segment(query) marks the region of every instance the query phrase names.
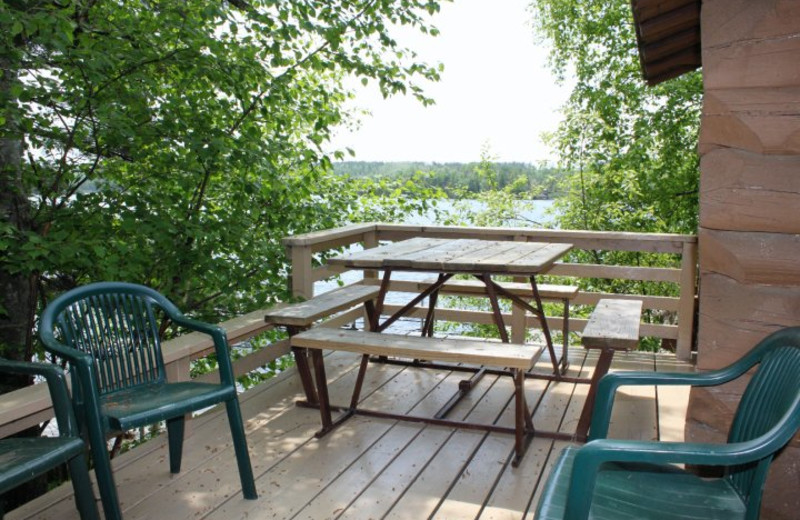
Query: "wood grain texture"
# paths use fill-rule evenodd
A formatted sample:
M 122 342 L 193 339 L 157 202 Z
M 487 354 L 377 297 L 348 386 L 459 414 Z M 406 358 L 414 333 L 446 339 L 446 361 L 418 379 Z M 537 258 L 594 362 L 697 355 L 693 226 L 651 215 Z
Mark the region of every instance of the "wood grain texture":
M 704 46 L 708 48 L 723 48 L 733 44 L 781 38 L 794 34 L 798 31 L 797 21 L 800 17 L 800 3 L 795 0 L 704 0 L 702 6 L 701 29 Z
M 641 300 L 613 299 L 601 299 L 593 311 L 583 332 L 581 340 L 583 345 L 588 348 L 610 348 L 622 350 L 634 349 L 638 346 L 642 304 Z
M 703 272 L 701 278 L 698 335 L 698 352 L 697 363 L 698 369 L 714 369 L 724 367 L 738 359 L 758 342 L 770 333 L 782 327 L 800 324 L 800 291 L 795 287 L 784 287 L 760 284 L 756 285 L 742 284 L 731 278 L 715 273 Z
M 703 107 L 703 117 L 700 136 L 700 153 L 704 154 L 719 147 L 734 148 L 762 154 L 800 154 L 800 66 L 796 66 L 796 57 L 800 51 L 800 37 L 792 53 L 793 68 L 797 71 L 792 83 L 781 87 L 769 85 L 748 86 L 706 90 Z
M 433 361 L 447 361 L 523 369 L 530 369 L 543 352 L 544 345 L 523 345 L 459 339 L 417 337 L 349 330 L 337 330 L 319 327 L 301 333 L 291 338 L 291 346 L 352 352 L 361 354 L 394 356 L 410 359 L 425 359 Z
M 700 261 L 705 272 L 719 273 L 733 279 L 742 284 L 766 284 L 785 287 L 800 286 L 800 263 L 797 258 L 800 251 L 800 234 L 717 231 L 701 229 L 699 234 L 700 244 Z
M 431 238 L 417 237 L 376 248 L 349 254 L 329 260 L 330 264 L 352 268 L 391 269 L 413 271 L 436 271 L 450 273 L 480 273 L 529 275 L 541 272 L 548 268 L 559 258 L 572 248 L 571 244 L 560 243 L 554 244 L 539 242 L 517 242 L 490 240 Z
M 288 305 L 284 307 L 272 309 L 266 312 L 263 318 L 265 322 L 278 325 L 309 326 L 319 319 L 329 316 L 335 313 L 376 298 L 379 292 L 378 287 L 357 284 L 353 284 L 321 294 L 303 302 Z
M 800 71 L 797 65 L 797 55 L 800 45 L 797 36 L 800 32 L 796 26 L 792 32 L 771 38 L 753 39 L 740 39 L 734 42 L 716 47 L 704 46 L 702 55 L 704 82 L 706 93 L 729 89 L 752 88 L 756 87 L 771 88 L 792 87 L 797 85 L 800 80 Z M 760 3 L 750 1 L 751 5 Z
M 765 155 L 727 148 L 720 148 L 705 154 L 701 159 L 700 204 L 700 225 L 706 229 L 793 233 L 800 233 L 800 155 Z

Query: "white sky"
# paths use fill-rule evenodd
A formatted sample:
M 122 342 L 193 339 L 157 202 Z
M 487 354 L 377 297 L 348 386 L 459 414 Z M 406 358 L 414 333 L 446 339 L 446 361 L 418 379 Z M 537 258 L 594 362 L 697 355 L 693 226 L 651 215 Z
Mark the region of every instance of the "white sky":
M 375 85 L 359 88 L 354 106 L 369 110 L 372 116 L 364 116 L 360 128 L 353 133 L 342 128 L 332 143 L 334 149 L 349 147 L 357 152 L 353 160 L 381 161 L 470 162 L 479 160 L 482 146 L 487 143 L 495 160 L 535 163 L 554 158 L 542 139 L 542 132 L 555 130 L 561 117 L 559 110 L 569 96 L 570 86 L 558 86 L 546 65 L 547 49 L 537 43 L 530 24 L 531 16 L 527 10 L 528 0 L 456 0 L 452 3 L 444 3 L 440 12 L 433 19 L 433 23 L 442 33 L 436 37 L 413 34 L 403 38 L 396 36 L 400 43 L 417 51 L 421 58 L 430 63 L 442 62 L 445 68 L 440 82 L 425 86 L 426 93 L 436 101 L 436 105 L 424 107 L 411 96 L 397 96 L 384 100 Z

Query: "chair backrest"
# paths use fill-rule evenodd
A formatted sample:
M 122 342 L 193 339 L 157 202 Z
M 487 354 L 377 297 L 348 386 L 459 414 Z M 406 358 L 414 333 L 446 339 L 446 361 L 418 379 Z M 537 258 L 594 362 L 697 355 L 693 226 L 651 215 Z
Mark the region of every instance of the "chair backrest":
M 43 312 L 41 325 L 43 336 L 51 334 L 62 346 L 82 352 L 91 356 L 95 370 L 97 389 L 103 394 L 138 385 L 164 381 L 165 373 L 159 334 L 159 308 L 165 303 L 171 305 L 162 295 L 144 286 L 118 282 L 103 282 L 80 287 L 63 294 L 52 302 Z
M 767 455 L 755 463 L 730 467 L 727 476 L 748 504 L 748 509 L 757 512 L 760 505 L 761 493 L 769 465 L 777 451 L 788 443 L 800 427 L 800 328 L 796 327 L 781 330 L 767 337 L 744 358 L 759 364 L 757 371 L 753 374 L 742 397 L 733 420 L 728 438 L 729 442 L 746 442 L 762 437 L 771 446 Z

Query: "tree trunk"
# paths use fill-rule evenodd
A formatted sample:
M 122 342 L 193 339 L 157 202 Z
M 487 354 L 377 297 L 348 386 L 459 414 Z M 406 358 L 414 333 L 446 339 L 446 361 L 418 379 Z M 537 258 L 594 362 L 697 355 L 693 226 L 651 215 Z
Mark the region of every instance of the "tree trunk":
M 12 56 L 0 56 L 2 71 L 0 79 L 0 99 L 5 100 L 4 122 L 0 139 L 0 231 L 13 240 L 22 240 L 22 233 L 31 228 L 31 217 L 30 194 L 26 193 L 22 180 L 23 136 L 17 124 L 11 88 L 17 80 L 17 72 Z M 12 257 L 0 262 L 0 356 L 16 360 L 29 360 L 32 354 L 32 319 L 35 306 L 36 291 L 30 273 L 11 268 L 15 263 Z M 27 378 L 14 381 L 4 380 L 0 387 L 0 391 L 5 391 L 31 383 Z

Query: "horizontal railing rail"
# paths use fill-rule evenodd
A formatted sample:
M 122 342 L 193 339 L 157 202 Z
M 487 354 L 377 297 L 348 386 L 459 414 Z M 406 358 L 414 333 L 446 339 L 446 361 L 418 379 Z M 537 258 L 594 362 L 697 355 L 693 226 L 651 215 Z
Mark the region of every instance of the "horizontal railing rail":
M 47 385 L 42 383 L 22 388 L 0 396 L 0 438 L 6 437 L 51 419 L 54 416 Z M 185 381 L 190 379 L 190 362 L 206 356 L 215 351 L 210 336 L 197 332 L 192 332 L 164 342 L 162 348 L 169 381 Z M 226 331 L 230 344 L 240 343 L 274 327 L 264 321 L 265 310 L 258 310 L 219 324 Z M 282 340 L 235 360 L 233 364 L 234 374 L 238 376 L 245 374 L 265 365 L 289 352 L 288 340 Z M 218 381 L 218 371 L 212 371 L 200 376 L 194 380 Z

